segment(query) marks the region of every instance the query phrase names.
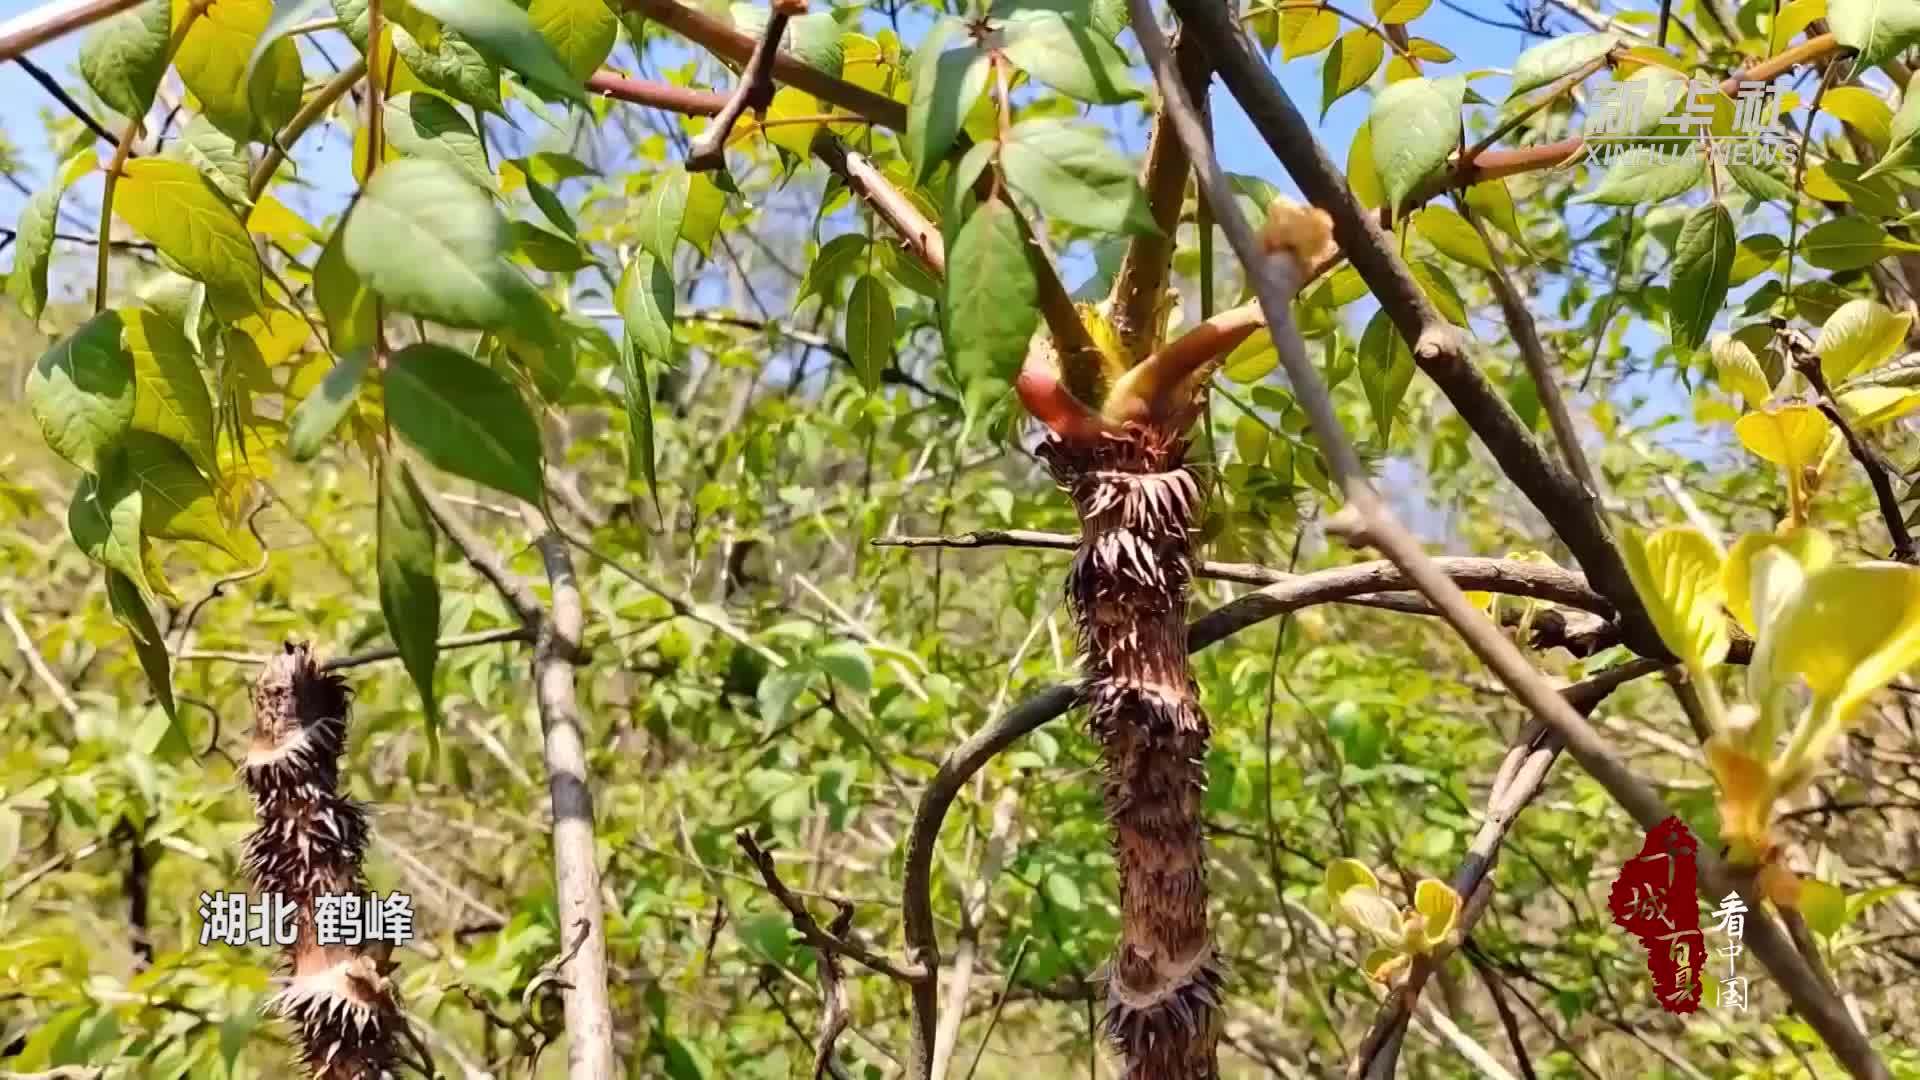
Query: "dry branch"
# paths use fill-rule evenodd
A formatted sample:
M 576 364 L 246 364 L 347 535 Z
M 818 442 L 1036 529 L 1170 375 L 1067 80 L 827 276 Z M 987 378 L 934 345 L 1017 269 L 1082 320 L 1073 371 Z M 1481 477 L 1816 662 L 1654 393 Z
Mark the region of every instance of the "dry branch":
M 724 168 L 726 144 L 739 117 L 749 110 L 761 115 L 771 103 L 775 92 L 771 69 L 792 13 L 785 4 L 774 3 L 766 27 L 745 66 L 741 80 L 711 125 L 692 141 L 685 163 L 689 171 L 710 171 Z
M 1578 762 L 1645 828 L 1652 829 L 1672 814 L 1654 789 L 1621 764 L 1609 745 L 1433 563 L 1372 487 L 1336 414 L 1325 385 L 1290 320 L 1292 262 L 1267 258 L 1249 224 L 1228 214 L 1221 222 L 1265 309 L 1280 358 L 1309 417 L 1318 443 L 1366 535 L 1406 574 L 1514 696 L 1563 741 Z M 1738 873 L 1704 850 L 1698 858 L 1700 891 L 1713 898 L 1738 889 L 1754 912 L 1747 941 L 1835 1057 L 1858 1079 L 1882 1080 L 1888 1070 L 1838 998 L 1815 975 L 1775 921 L 1764 914 L 1750 875 Z M 1228 82 L 1257 125 L 1298 123 L 1300 140 L 1275 146 L 1332 167 L 1268 70 L 1251 61 L 1243 38 L 1222 8 L 1195 0 L 1173 0 L 1187 26 L 1200 28 L 1219 64 L 1240 74 Z M 1145 0 L 1130 0 L 1134 28 L 1150 59 L 1166 102 L 1191 150 L 1207 196 L 1222 204 L 1230 197 L 1230 186 L 1176 77 L 1162 35 Z M 1620 558 L 1600 530 L 1584 540 L 1601 544 L 1614 567 Z M 1594 581 L 1627 620 L 1629 612 L 1605 580 Z M 1351 196 L 1336 173 L 1322 195 L 1344 194 L 1351 211 Z M 1621 582 L 1626 597 L 1645 623 L 1630 582 Z M 1530 441 L 1529 465 L 1546 464 Z M 1645 655 L 1663 657 L 1666 650 L 1634 646 Z M 1629 644 L 1639 641 L 1632 622 L 1627 625 Z M 1391 313 L 1396 301 L 1376 290 Z M 1592 579 L 1599 568 L 1583 559 Z M 1384 248 L 1374 254 L 1394 258 Z

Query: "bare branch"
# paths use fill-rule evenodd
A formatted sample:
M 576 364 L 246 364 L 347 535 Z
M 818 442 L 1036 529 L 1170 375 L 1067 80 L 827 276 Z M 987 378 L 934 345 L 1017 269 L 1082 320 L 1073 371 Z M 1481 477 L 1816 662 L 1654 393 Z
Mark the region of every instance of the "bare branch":
M 742 829 L 736 833 L 736 841 L 759 873 L 767 889 L 789 912 L 796 930 L 816 949 L 850 958 L 876 972 L 915 986 L 931 986 L 936 983 L 932 967 L 905 964 L 881 955 L 850 939 L 847 934 L 850 923 L 833 933 L 819 925 L 803 902 L 780 878 L 772 854 L 759 846 L 749 830 Z M 848 909 L 845 901 L 835 900 L 844 913 Z M 840 919 L 836 918 L 834 925 L 841 926 Z
M 600 70 L 587 79 L 587 90 L 626 103 L 647 106 L 681 114 L 699 116 L 717 116 L 729 101 L 726 95 L 653 81 L 632 79 L 610 70 Z
M 43 68 L 23 55 L 13 59 L 22 68 L 69 112 L 100 139 L 111 145 L 115 143 L 115 136 L 88 110 L 76 100 Z
M 575 666 L 582 658 L 583 606 L 569 550 L 556 529 L 545 524 L 535 509 L 523 506 L 522 517 L 539 535 L 537 543 L 552 591 L 552 616 L 537 621 L 534 666 L 535 694 L 543 729 L 543 753 L 553 814 L 552 835 L 556 896 L 561 926 L 579 926 L 581 935 L 558 967 L 564 986 L 563 1011 L 568 1040 L 568 1075 L 586 1080 L 612 1080 L 615 1076 L 613 1033 L 608 994 L 606 945 L 599 870 L 595 854 L 594 811 L 575 685 Z
M 944 242 L 939 228 L 927 219 L 914 204 L 898 191 L 865 156 L 847 149 L 836 137 L 823 128 L 815 137 L 811 147 L 815 156 L 842 180 L 853 194 L 872 207 L 900 236 L 907 246 L 934 275 L 944 277 L 946 266 Z
M 1812 352 L 1797 348 L 1792 351 L 1794 364 L 1819 396 L 1818 408 L 1840 432 L 1851 454 L 1866 472 L 1892 543 L 1892 558 L 1910 564 L 1920 563 L 1920 553 L 1908 528 L 1892 484 L 1891 471 L 1875 450 L 1865 442 L 1848 421 L 1838 404 L 1820 366 L 1820 358 Z
M 545 621 L 542 605 L 528 584 L 508 570 L 498 554 L 447 506 L 446 502 L 430 485 L 426 484 L 412 465 L 408 464 L 405 468 L 438 526 L 476 571 L 489 581 L 525 627 L 537 631 Z
M 39 652 L 30 634 L 10 606 L 0 604 L 0 621 L 4 621 L 12 635 L 16 646 L 29 668 L 46 689 L 69 719 L 76 719 L 80 711 L 79 706 L 64 684 L 53 672 Z
M 778 82 L 796 87 L 829 104 L 845 109 L 890 130 L 906 130 L 906 108 L 902 103 L 828 75 L 784 51 L 775 52 L 772 71 Z M 623 6 L 656 22 L 733 64 L 742 65 L 749 63 L 758 41 L 703 13 L 674 0 L 623 0 Z
M 58 0 L 26 12 L 0 25 L 0 62 L 11 60 L 31 49 L 135 6 L 142 0 Z
M 711 125 L 693 140 L 684 165 L 691 171 L 711 171 L 725 167 L 725 146 L 739 117 L 751 108 L 756 114 L 763 113 L 771 103 L 775 90 L 771 70 L 787 25 L 793 13 L 788 4 L 776 2 L 772 7 L 764 33 L 755 46 L 738 85 Z M 803 14 L 806 4 L 802 0 L 797 6 Z

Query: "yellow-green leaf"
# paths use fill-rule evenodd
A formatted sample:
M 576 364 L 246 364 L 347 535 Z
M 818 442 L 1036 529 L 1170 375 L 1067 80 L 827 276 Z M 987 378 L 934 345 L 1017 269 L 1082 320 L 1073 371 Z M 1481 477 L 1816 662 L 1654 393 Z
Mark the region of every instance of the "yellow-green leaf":
M 248 78 L 249 62 L 272 14 L 272 0 L 221 0 L 205 8 L 177 49 L 173 62 L 186 86 L 200 103 L 202 114 L 219 129 L 242 143 L 281 128 L 298 108 L 303 79 L 297 46 L 288 38 L 273 43 Z M 173 0 L 173 25 L 178 29 L 195 0 Z
M 1821 111 L 1837 117 L 1866 137 L 1883 150 L 1888 143 L 1893 112 L 1890 106 L 1876 94 L 1862 86 L 1836 86 L 1828 88 L 1821 99 Z
M 1279 24 L 1279 41 L 1284 61 L 1315 54 L 1331 45 L 1338 36 L 1340 28 L 1340 19 L 1334 12 L 1320 8 L 1292 8 L 1281 12 Z
M 603 64 L 614 47 L 619 22 L 605 0 L 532 0 L 526 12 L 535 29 L 549 44 L 565 68 L 576 81 L 583 82 Z
M 1323 91 L 1321 117 L 1323 121 L 1330 107 L 1341 98 L 1364 85 L 1381 63 L 1385 52 L 1384 41 L 1371 30 L 1362 28 L 1350 31 L 1337 41 L 1324 63 L 1322 74 Z
M 1760 365 L 1750 349 L 1740 341 L 1725 333 L 1714 336 L 1710 342 L 1710 351 L 1718 380 L 1724 389 L 1741 397 L 1749 410 L 1763 407 L 1772 394 L 1772 387 Z
M 1830 386 L 1836 386 L 1851 375 L 1872 370 L 1893 355 L 1903 344 L 1913 321 L 1912 313 L 1897 313 L 1872 300 L 1857 299 L 1845 303 L 1827 319 L 1815 344 L 1815 352 L 1820 356 L 1822 373 Z
M 1374 874 L 1365 864 L 1350 858 L 1339 858 L 1328 863 L 1324 872 L 1324 886 L 1329 902 L 1336 901 L 1339 896 L 1349 889 L 1359 887 L 1378 890 L 1378 881 Z
M 1829 566 L 1809 576 L 1804 586 L 1769 628 L 1768 675 L 1778 684 L 1796 677 L 1803 679 L 1818 701 L 1830 702 L 1836 722 L 1844 725 L 1867 698 L 1920 660 L 1920 569 L 1888 562 Z
M 1831 884 L 1814 879 L 1802 879 L 1799 898 L 1799 909 L 1809 928 L 1822 937 L 1830 937 L 1839 931 L 1844 923 L 1846 897 L 1842 890 Z
M 1423 919 L 1422 934 L 1425 948 L 1430 951 L 1442 945 L 1452 932 L 1461 908 L 1461 898 L 1448 884 L 1432 878 L 1424 878 L 1416 885 L 1414 907 Z
M 262 300 L 262 273 L 257 254 L 241 220 L 192 165 L 187 162 L 148 157 L 128 162 L 116 189 L 115 212 L 167 256 L 186 274 L 206 284 L 213 309 L 228 318 L 239 318 L 260 308 Z
M 1780 408 L 1747 413 L 1735 422 L 1735 431 L 1744 446 L 1761 458 L 1789 470 L 1796 470 L 1815 461 L 1825 445 L 1829 432 L 1828 420 L 1813 406 L 1792 405 Z
M 219 548 L 240 561 L 247 561 L 255 554 L 250 543 L 244 543 L 221 519 L 210 484 L 179 445 L 164 437 L 137 430 L 124 438 L 125 466 L 141 495 L 143 532 L 149 537 L 200 541 Z
M 1819 570 L 1831 562 L 1833 553 L 1832 542 L 1819 530 L 1802 527 L 1785 534 L 1763 533 L 1743 535 L 1731 547 L 1722 569 L 1722 586 L 1727 607 L 1750 634 L 1757 634 L 1763 624 L 1770 622 L 1781 606 L 1798 589 L 1806 574 Z M 1755 556 L 1768 549 L 1779 549 L 1787 553 L 1798 570 L 1797 574 L 1783 573 L 1784 568 L 1771 571 L 1755 564 Z
M 1435 205 L 1423 208 L 1413 215 L 1412 222 L 1416 231 L 1443 254 L 1472 267 L 1490 272 L 1495 270 L 1491 255 L 1480 234 L 1467 219 L 1449 207 Z
M 1865 432 L 1887 424 L 1920 409 L 1920 390 L 1889 386 L 1870 386 L 1839 393 L 1838 404 L 1847 415 L 1856 431 Z
M 196 359 L 196 351 L 176 325 L 155 312 L 139 309 L 123 312 L 123 343 L 132 360 L 137 387 L 132 427 L 170 440 L 182 447 L 196 465 L 211 474 L 215 468 L 215 423 L 211 401 Z
M 1676 656 L 1698 671 L 1724 660 L 1731 641 L 1721 609 L 1725 597 L 1721 577 L 1722 556 L 1709 539 L 1691 528 L 1669 528 L 1650 534 L 1627 527 L 1621 530 L 1620 546 L 1630 576 L 1663 642 Z

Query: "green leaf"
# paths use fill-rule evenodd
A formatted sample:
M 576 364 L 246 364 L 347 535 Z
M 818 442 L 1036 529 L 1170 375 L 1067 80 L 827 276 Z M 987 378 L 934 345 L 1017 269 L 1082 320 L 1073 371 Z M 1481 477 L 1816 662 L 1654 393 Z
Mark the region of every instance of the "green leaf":
M 543 479 L 540 431 L 517 390 L 500 375 L 449 347 L 425 343 L 408 346 L 390 359 L 385 379 L 388 415 L 393 429 L 437 468 L 537 504 L 542 502 Z
M 168 730 L 156 750 L 168 756 L 190 752 L 185 733 L 179 722 L 170 677 L 170 659 L 163 637 L 139 588 L 124 575 L 109 568 L 106 572 L 109 607 L 116 620 L 128 631 L 138 659 L 153 691 L 169 720 Z
M 846 306 L 845 340 L 850 359 L 862 383 L 869 392 L 878 389 L 882 375 L 891 361 L 894 332 L 895 310 L 886 286 L 874 276 L 864 273 L 855 282 Z
M 1799 884 L 1799 909 L 1809 928 L 1822 937 L 1830 937 L 1840 930 L 1844 921 L 1846 897 L 1842 890 L 1835 886 L 1817 879 L 1803 878 Z
M 141 492 L 117 450 L 99 473 L 82 476 L 68 509 L 68 529 L 77 547 L 96 563 L 125 575 L 145 597 L 153 592 L 142 556 L 143 501 Z
M 532 0 L 527 10 L 529 20 L 535 29 L 548 43 L 575 83 L 582 83 L 599 69 L 613 49 L 618 32 L 618 19 L 604 0 Z
M 1909 313 L 1896 313 L 1874 301 L 1858 298 L 1845 304 L 1828 318 L 1821 331 L 1814 348 L 1821 361 L 1822 374 L 1830 386 L 1836 386 L 1856 372 L 1870 371 L 1888 359 L 1903 346 L 1914 317 Z
M 1920 7 L 1909 0 L 1828 0 L 1827 21 L 1839 44 L 1858 51 L 1855 65 L 1857 69 L 1876 67 L 1920 42 Z
M 1375 170 L 1390 209 L 1397 214 L 1404 200 L 1430 174 L 1446 163 L 1461 138 L 1460 117 L 1466 85 L 1461 77 L 1435 80 L 1411 77 L 1389 85 L 1375 97 L 1369 119 Z
M 1411 219 L 1414 229 L 1440 252 L 1461 263 L 1490 272 L 1494 270 L 1492 258 L 1485 241 L 1471 223 L 1456 211 L 1445 206 L 1430 206 L 1417 211 Z
M 273 14 L 273 0 L 222 0 L 206 9 L 181 42 L 172 61 L 184 84 L 200 102 L 202 114 L 216 127 L 241 143 L 263 137 L 283 126 L 299 108 L 303 80 L 298 47 L 285 37 L 268 45 L 259 63 L 250 62 Z M 175 0 L 174 26 L 184 17 L 186 3 Z
M 1077 913 L 1083 910 L 1084 904 L 1081 892 L 1076 882 L 1068 875 L 1060 871 L 1050 871 L 1044 879 L 1043 888 L 1048 901 L 1063 912 Z
M 821 245 L 796 292 L 794 304 L 796 308 L 810 296 L 819 295 L 827 306 L 835 304 L 839 301 L 838 286 L 854 269 L 866 252 L 869 242 L 863 233 L 847 233 L 832 238 Z
M 980 206 L 964 225 L 949 252 L 946 312 L 950 356 L 964 386 L 1009 384 L 1027 352 L 1029 340 L 1041 320 L 1037 305 L 1037 285 L 1016 211 L 997 198 Z
M 410 70 L 427 86 L 486 112 L 505 114 L 501 97 L 501 76 L 499 68 L 458 33 L 443 33 L 430 49 L 404 27 L 395 23 L 392 28 L 392 49 Z M 360 35 L 364 38 L 365 27 L 362 22 Z
M 342 222 L 329 239 L 315 265 L 313 277 L 314 298 L 327 328 L 330 350 L 338 356 L 346 356 L 356 350 L 371 347 L 377 328 L 374 297 L 358 274 L 347 262 L 344 250 L 346 222 Z
M 507 321 L 524 302 L 529 285 L 503 258 L 508 232 L 505 221 L 492 199 L 452 167 L 437 161 L 399 160 L 380 169 L 362 193 L 343 229 L 342 254 L 371 290 L 399 309 L 453 326 L 486 330 Z
M 221 131 L 203 116 L 194 116 L 165 149 L 164 156 L 190 164 L 234 208 L 246 208 L 252 203 L 249 193 L 250 160 L 239 144 L 229 135 Z
M 136 402 L 135 369 L 122 344 L 122 317 L 111 310 L 93 317 L 42 355 L 24 385 L 27 402 L 49 448 L 69 462 L 88 472 L 99 472 L 114 446 L 132 424 Z
M 356 401 L 362 380 L 372 358 L 371 348 L 361 345 L 342 356 L 294 411 L 289 421 L 288 448 L 294 460 L 304 462 L 316 457 Z
M 1706 177 L 1705 158 L 1691 155 L 1681 161 L 1659 164 L 1625 160 L 1612 164 L 1594 191 L 1574 198 L 1573 202 L 1620 206 L 1651 206 L 1686 193 L 1698 186 Z
M 429 93 L 409 92 L 390 98 L 385 105 L 384 129 L 390 149 L 404 156 L 440 161 L 452 167 L 483 190 L 492 193 L 497 185 L 480 138 L 464 116 L 442 98 Z
M 1263 328 L 1255 331 L 1229 353 L 1222 363 L 1221 374 L 1231 381 L 1243 384 L 1255 383 L 1261 381 L 1278 366 L 1277 350 L 1270 333 Z
M 1393 424 L 1399 405 L 1411 383 L 1414 370 L 1413 355 L 1385 311 L 1376 311 L 1363 332 L 1357 358 L 1359 374 L 1382 447 L 1389 443 Z
M 868 694 L 872 687 L 872 660 L 865 647 L 856 642 L 840 641 L 819 649 L 814 658 L 819 667 L 834 680 L 858 694 Z
M 619 348 L 624 403 L 629 423 L 630 452 L 629 457 L 629 474 L 642 476 L 659 509 L 654 426 L 649 378 L 641 352 L 636 347 L 631 334 L 622 334 Z
M 643 199 L 635 226 L 642 247 L 670 269 L 685 222 L 691 187 L 689 176 L 683 167 L 677 165 L 653 177 L 652 184 Z
M 243 318 L 262 307 L 262 270 L 253 244 L 240 218 L 193 166 L 181 161 L 143 157 L 127 163 L 116 189 L 115 212 L 186 274 L 206 284 L 213 309 L 228 319 Z
M 681 236 L 696 247 L 704 257 L 711 257 L 712 240 L 719 232 L 726 207 L 726 196 L 706 172 L 693 175 L 690 179 L 681 228 Z
M 1793 190 L 1776 166 L 1766 166 L 1729 162 L 1727 166 L 1728 172 L 1738 186 L 1750 196 L 1763 201 L 1790 202 L 1793 197 Z
M 1015 13 L 1005 21 L 1003 50 L 1008 61 L 1034 78 L 1078 100 L 1093 104 L 1119 104 L 1139 96 L 1141 91 L 1129 70 L 1129 62 L 1110 37 L 1098 35 L 1089 24 L 1073 21 L 1054 11 L 1030 10 Z
M 171 35 L 170 0 L 150 0 L 96 25 L 82 42 L 77 65 L 87 84 L 107 106 L 124 117 L 143 117 L 148 112 L 168 64 L 167 48 Z
M 440 715 L 433 681 L 438 651 L 441 599 L 435 574 L 437 538 L 434 523 L 413 480 L 396 456 L 389 455 L 383 467 L 377 509 L 376 566 L 380 604 L 389 634 L 423 700 L 430 738 L 436 738 Z
M 456 32 L 486 58 L 520 74 L 529 86 L 551 98 L 584 105 L 586 100 L 580 81 L 571 76 L 566 66 L 534 26 L 527 13 L 507 0 L 411 0 L 413 6 Z
M 1725 600 L 1721 569 L 1723 557 L 1710 540 L 1692 528 L 1667 528 L 1651 534 L 1632 528 L 1620 529 L 1620 545 L 1629 575 L 1664 645 L 1696 672 L 1703 671 L 1725 659 L 1730 642 L 1726 619 L 1720 611 Z
M 965 27 L 957 20 L 947 19 L 936 25 L 915 52 L 911 70 L 911 90 L 905 148 L 913 169 L 913 182 L 925 184 L 957 138 L 972 107 L 985 90 L 990 70 L 989 54 L 970 43 L 953 50 L 944 50 L 949 38 L 965 34 Z
M 1813 265 L 1823 269 L 1841 271 L 1862 269 L 1891 254 L 1920 251 L 1920 246 L 1892 238 L 1882 226 L 1867 216 L 1840 216 L 1816 226 L 1801 238 L 1800 253 Z
M 48 296 L 48 276 L 57 226 L 59 204 L 66 190 L 76 178 L 91 170 L 96 160 L 90 148 L 78 153 L 68 160 L 57 173 L 54 180 L 34 193 L 23 206 L 16 224 L 13 263 L 9 284 L 9 291 L 21 304 L 29 319 L 37 321 L 44 311 Z
M 674 283 L 666 265 L 643 250 L 635 254 L 621 275 L 616 292 L 618 307 L 628 335 L 646 356 L 669 362 L 673 355 L 672 323 L 674 319 L 676 297 Z
M 261 78 L 262 69 L 275 70 L 287 63 L 291 53 L 294 72 L 299 70 L 297 47 L 290 39 L 292 32 L 300 25 L 323 16 L 331 10 L 328 0 L 273 0 L 271 15 L 248 57 L 245 76 L 250 92 L 250 99 L 256 111 L 272 107 L 269 103 L 272 86 L 278 82 L 277 78 Z M 261 96 L 251 96 L 256 90 Z
M 1920 93 L 1910 89 L 1904 95 L 1900 109 L 1892 115 L 1888 128 L 1888 149 L 1879 162 L 1862 174 L 1861 179 L 1871 179 L 1884 172 L 1920 169 Z
M 1515 61 L 1509 87 L 1508 100 L 1560 80 L 1583 66 L 1601 58 L 1618 45 L 1618 40 L 1610 33 L 1594 32 L 1575 34 L 1547 41 L 1527 49 Z
M 837 77 L 843 74 L 845 55 L 842 24 L 833 12 L 823 11 L 791 18 L 788 23 L 783 49 L 810 66 Z M 757 39 L 763 36 L 770 14 L 768 7 L 745 3 L 735 3 L 729 9 L 735 30 Z
M 1002 148 L 1001 161 L 1008 184 L 1031 200 L 1048 216 L 1097 231 L 1153 235 L 1159 232 L 1131 162 L 1110 146 L 1103 132 L 1062 120 L 1038 119 L 1018 124 Z
M 195 465 L 210 475 L 215 472 L 215 422 L 211 401 L 197 362 L 195 349 L 176 325 L 157 313 L 142 309 L 123 311 L 123 345 L 132 362 L 136 381 L 135 405 L 131 428 L 161 436 L 183 447 Z
M 150 538 L 191 540 L 210 544 L 243 561 L 254 553 L 251 544 L 243 544 L 226 525 L 219 512 L 211 486 L 177 442 L 148 432 L 134 431 L 123 437 L 124 467 L 141 494 L 141 529 Z
M 1365 84 L 1379 67 L 1385 53 L 1384 41 L 1371 30 L 1362 28 L 1348 32 L 1336 42 L 1322 68 L 1323 91 L 1321 117 L 1322 121 L 1334 103 Z
M 1686 353 L 1701 347 L 1726 299 L 1736 243 L 1731 215 L 1718 203 L 1696 208 L 1683 223 L 1676 242 L 1669 289 L 1670 302 L 1669 329 L 1676 347 Z

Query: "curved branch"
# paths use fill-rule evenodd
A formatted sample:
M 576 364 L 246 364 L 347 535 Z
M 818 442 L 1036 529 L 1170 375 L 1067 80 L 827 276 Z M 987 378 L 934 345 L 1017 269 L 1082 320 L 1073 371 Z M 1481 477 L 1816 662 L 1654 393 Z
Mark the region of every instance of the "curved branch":
M 680 114 L 711 117 L 716 116 L 724 109 L 729 99 L 726 95 L 654 81 L 629 78 L 611 70 L 601 70 L 589 77 L 586 84 L 589 91 L 626 103 L 653 107 Z
M 771 65 L 775 80 L 800 89 L 827 103 L 845 109 L 890 130 L 903 133 L 907 124 L 905 104 L 844 81 L 808 65 L 787 51 L 776 51 Z M 672 0 L 622 0 L 625 9 L 644 15 L 735 65 L 748 65 L 759 41 L 710 16 Z
M 69 0 L 45 5 L 26 12 L 0 25 L 0 62 L 9 61 L 31 49 L 137 5 L 142 0 Z

